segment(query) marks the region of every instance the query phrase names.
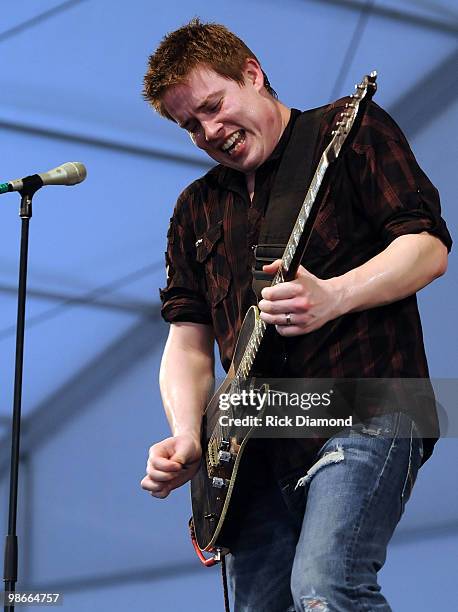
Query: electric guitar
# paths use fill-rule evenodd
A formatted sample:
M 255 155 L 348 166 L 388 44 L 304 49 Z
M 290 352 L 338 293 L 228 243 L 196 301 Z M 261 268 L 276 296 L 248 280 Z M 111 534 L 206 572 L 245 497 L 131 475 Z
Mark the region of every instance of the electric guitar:
M 202 429 L 202 455 L 200 468 L 191 481 L 192 518 L 190 524 L 195 548 L 202 560 L 202 551 L 217 552 L 213 562 L 220 560 L 222 544 L 218 541 L 228 510 L 237 475 L 241 467 L 243 453 L 254 427 L 221 426 L 220 400 L 223 394 L 239 393 L 256 375 L 265 374 L 263 361 L 268 360 L 268 336 L 274 328 L 262 321 L 257 306 L 251 306 L 243 321 L 228 375 L 210 400 L 203 416 Z M 272 280 L 271 286 L 294 279 L 301 261 L 318 211 L 324 180 L 329 178 L 329 169 L 338 158 L 344 144 L 358 130 L 367 103 L 376 91 L 376 71 L 364 77 L 361 83 L 355 86 L 356 90 L 332 133 L 331 140 L 321 156 L 282 257 L 282 265 Z M 246 412 L 242 406 L 236 409 L 232 406 L 226 413 L 231 419 L 242 418 Z

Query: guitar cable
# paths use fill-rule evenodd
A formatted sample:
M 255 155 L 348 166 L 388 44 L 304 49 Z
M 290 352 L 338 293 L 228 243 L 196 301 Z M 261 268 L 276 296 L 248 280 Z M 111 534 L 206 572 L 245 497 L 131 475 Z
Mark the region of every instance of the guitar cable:
M 225 555 L 223 555 L 221 559 L 221 573 L 223 585 L 224 603 L 225 608 L 225 612 L 230 612 L 230 608 L 228 591 L 227 576 L 226 564 Z
M 221 563 L 221 573 L 223 589 L 225 612 L 230 612 L 230 608 L 227 579 L 227 572 L 225 556 L 218 548 L 218 554 L 217 554 L 207 559 L 203 554 L 197 542 L 194 527 L 193 518 L 191 517 L 188 524 L 192 544 L 197 555 L 202 564 L 206 567 L 211 567 L 215 565 L 219 562 Z

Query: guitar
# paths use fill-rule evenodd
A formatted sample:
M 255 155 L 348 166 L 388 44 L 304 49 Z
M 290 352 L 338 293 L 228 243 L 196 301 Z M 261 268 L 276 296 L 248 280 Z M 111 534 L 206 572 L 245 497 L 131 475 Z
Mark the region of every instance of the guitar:
M 233 424 L 226 426 L 221 425 L 221 397 L 225 394 L 239 393 L 256 376 L 266 372 L 265 368 L 268 361 L 268 339 L 274 328 L 261 320 L 258 306 L 251 306 L 245 316 L 237 341 L 233 359 L 228 374 L 208 404 L 203 416 L 202 427 L 202 455 L 200 468 L 191 481 L 192 518 L 190 523 L 194 546 L 202 560 L 204 551 L 217 553 L 207 565 L 220 560 L 222 544 L 218 541 L 228 510 L 237 475 L 240 469 L 244 450 L 253 431 L 253 427 L 234 428 Z M 376 91 L 376 71 L 364 77 L 361 83 L 355 86 L 356 90 L 337 123 L 337 129 L 333 131 L 331 140 L 321 156 L 282 257 L 282 264 L 272 281 L 271 286 L 294 279 L 300 264 L 319 209 L 319 204 L 325 177 L 329 178 L 329 168 L 338 158 L 344 144 L 358 129 L 367 103 Z M 232 406 L 229 412 L 231 419 L 242 418 L 246 412 L 243 406 L 236 409 Z

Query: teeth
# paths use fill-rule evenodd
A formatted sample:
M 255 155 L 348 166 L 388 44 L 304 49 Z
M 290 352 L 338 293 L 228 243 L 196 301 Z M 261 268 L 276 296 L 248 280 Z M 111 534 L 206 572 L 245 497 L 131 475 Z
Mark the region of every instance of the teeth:
M 237 131 L 224 143 L 222 147 L 221 147 L 223 151 L 227 151 L 236 141 L 237 139 L 242 137 L 241 131 Z

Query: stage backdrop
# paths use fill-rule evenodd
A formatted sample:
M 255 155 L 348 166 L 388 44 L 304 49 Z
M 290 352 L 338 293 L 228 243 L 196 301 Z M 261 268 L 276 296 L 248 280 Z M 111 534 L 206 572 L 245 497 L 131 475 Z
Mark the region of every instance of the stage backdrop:
M 4 1 L 0 37 L 1 94 L 0 99 L 0 181 L 50 169 L 66 161 L 83 161 L 88 167 L 88 180 L 74 188 L 48 187 L 36 195 L 31 230 L 24 374 L 23 425 L 19 507 L 20 579 L 17 587 L 63 592 L 66 612 L 119 611 L 132 607 L 141 611 L 204 612 L 223 609 L 218 569 L 202 569 L 186 536 L 190 494 L 184 488 L 163 501 L 153 499 L 139 488 L 149 445 L 169 434 L 157 387 L 159 360 L 167 328 L 158 315 L 158 288 L 164 284 L 163 256 L 167 226 L 177 196 L 188 183 L 209 169 L 209 161 L 192 145 L 184 132 L 154 114 L 141 99 L 141 87 L 147 57 L 164 35 L 195 16 L 227 24 L 255 50 L 282 102 L 301 109 L 322 105 L 350 92 L 363 75 L 377 68 L 379 89 L 375 98 L 402 125 L 421 165 L 441 191 L 443 212 L 452 233 L 456 233 L 457 83 L 457 9 L 452 1 L 265 0 L 134 2 L 95 0 Z M 395 610 L 453 609 L 456 604 L 455 560 L 458 535 L 457 439 L 444 439 L 420 474 L 380 580 Z M 0 197 L 0 492 L 0 525 L 6 534 L 9 461 L 9 426 L 12 403 L 16 294 L 19 242 L 18 195 Z M 453 253 L 447 275 L 420 293 L 419 298 L 432 376 L 449 378 L 457 377 L 457 259 Z

